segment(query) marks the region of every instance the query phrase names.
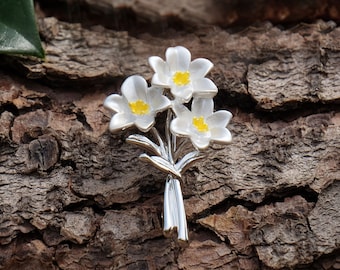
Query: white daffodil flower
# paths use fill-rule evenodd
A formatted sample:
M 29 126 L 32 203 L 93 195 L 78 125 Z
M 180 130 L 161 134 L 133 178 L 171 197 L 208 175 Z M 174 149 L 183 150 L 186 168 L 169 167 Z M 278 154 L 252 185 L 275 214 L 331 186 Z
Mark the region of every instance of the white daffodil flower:
M 152 79 L 152 84 L 161 87 L 170 88 L 171 93 L 176 99 L 186 103 L 193 97 L 208 98 L 212 98 L 218 92 L 216 85 L 209 79 L 204 76 L 210 71 L 213 66 L 213 63 L 207 59 L 199 58 L 191 62 L 191 54 L 189 50 L 181 46 L 171 47 L 166 50 L 166 61 L 156 55 L 149 58 L 149 63 L 155 72 Z
M 191 140 L 194 146 L 199 149 L 204 149 L 208 147 L 211 141 L 219 143 L 227 143 L 231 142 L 232 137 L 230 132 L 226 127 L 233 115 L 229 111 L 221 110 L 213 113 L 213 108 L 214 104 L 212 99 L 208 99 L 196 98 L 198 99 L 193 99 L 191 111 L 187 109 L 184 105 L 174 102 L 173 109 L 177 117 L 172 120 L 170 127 L 172 133 L 179 136 L 190 137 Z
M 147 83 L 143 77 L 136 75 L 134 75 L 127 78 L 123 83 L 121 87 L 122 96 L 117 94 L 113 94 L 107 97 L 104 102 L 104 107 L 116 113 L 115 113 L 110 122 L 109 128 L 111 132 L 116 132 L 134 125 L 143 132 L 148 132 L 155 122 L 155 116 L 157 112 L 163 111 L 171 106 L 170 100 L 162 94 L 163 90 L 159 88 L 153 87 L 148 88 Z

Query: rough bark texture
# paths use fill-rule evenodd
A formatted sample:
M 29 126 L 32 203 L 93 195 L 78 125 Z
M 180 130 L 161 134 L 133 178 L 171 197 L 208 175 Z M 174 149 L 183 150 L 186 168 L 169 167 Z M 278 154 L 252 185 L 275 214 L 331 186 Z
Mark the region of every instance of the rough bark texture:
M 45 61 L 16 57 L 2 57 L 0 79 L 0 269 L 306 269 L 340 269 L 340 183 L 340 49 L 339 40 L 340 30 L 334 22 L 319 21 L 307 24 L 301 23 L 286 29 L 267 23 L 240 29 L 225 29 L 207 24 L 217 24 L 218 16 L 203 16 L 197 6 L 190 6 L 195 22 L 200 19 L 201 26 L 176 31 L 169 28 L 160 34 L 118 31 L 99 26 L 87 27 L 40 15 L 39 25 L 47 56 Z M 113 135 L 107 129 L 111 114 L 101 105 L 108 94 L 118 92 L 122 79 L 133 74 L 140 74 L 150 81 L 152 73 L 146 59 L 152 55 L 164 56 L 165 48 L 175 45 L 183 45 L 190 49 L 194 58 L 207 57 L 216 65 L 209 76 L 218 85 L 219 93 L 215 99 L 217 109 L 230 109 L 234 116 L 229 128 L 233 136 L 233 143 L 227 146 L 212 145 L 205 159 L 186 172 L 183 188 L 191 241 L 187 247 L 179 247 L 175 240 L 164 238 L 162 232 L 162 197 L 166 175 L 138 160 L 141 150 L 124 142 L 128 134 L 138 132 L 132 129 Z M 146 1 L 127 1 L 138 17 L 159 22 L 166 14 L 149 3 L 149 13 L 137 5 L 146 5 Z M 79 1 L 108 13 L 112 12 L 106 5 L 118 6 L 121 1 Z M 181 8 L 172 10 L 184 26 L 193 22 Z M 213 1 L 203 1 L 214 10 Z

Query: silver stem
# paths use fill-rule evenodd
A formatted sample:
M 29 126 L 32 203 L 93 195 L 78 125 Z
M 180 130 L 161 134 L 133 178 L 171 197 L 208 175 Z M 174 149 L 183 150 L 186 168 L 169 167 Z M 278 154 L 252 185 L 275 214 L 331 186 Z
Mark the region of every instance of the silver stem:
M 151 131 L 153 135 L 158 141 L 161 154 L 162 157 L 168 160 L 168 154 L 166 150 L 166 148 L 162 139 L 160 135 L 159 134 L 158 130 L 154 127 L 153 128 L 152 126 Z
M 188 241 L 188 234 L 186 217 L 183 198 L 179 179 L 174 179 L 170 174 L 166 181 L 164 195 L 164 231 L 166 236 L 173 230 L 177 228 L 178 240 L 186 242 Z
M 165 130 L 165 134 L 167 146 L 169 160 L 167 160 L 171 163 L 174 163 L 175 161 L 173 158 L 173 151 L 174 145 L 172 144 L 176 142 L 172 138 L 176 136 L 172 136 L 170 129 L 170 125 L 172 118 L 173 115 L 171 110 L 168 110 L 167 113 L 166 123 Z

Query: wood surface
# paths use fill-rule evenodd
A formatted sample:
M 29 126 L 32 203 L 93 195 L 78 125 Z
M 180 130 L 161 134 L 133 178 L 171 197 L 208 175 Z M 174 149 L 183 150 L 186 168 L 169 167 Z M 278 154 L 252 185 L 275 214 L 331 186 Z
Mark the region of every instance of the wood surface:
M 1 56 L 0 81 L 0 269 L 254 269 L 340 269 L 340 104 L 340 28 L 332 21 L 297 22 L 287 28 L 268 22 L 229 29 L 201 13 L 199 3 L 210 4 L 215 1 L 198 1 L 189 11 L 196 15 L 195 22 L 178 7 L 171 11 L 183 25 L 191 25 L 182 29 L 166 28 L 161 33 L 149 32 L 147 27 L 138 33 L 83 22 L 75 23 L 48 16 L 47 4 L 40 0 L 39 29 L 47 55 L 45 60 L 15 56 Z M 228 146 L 212 145 L 206 152 L 206 157 L 186 172 L 182 186 L 189 227 L 189 245 L 180 247 L 174 238 L 164 238 L 162 230 L 162 208 L 165 174 L 138 159 L 141 150 L 124 142 L 128 135 L 138 132 L 135 128 L 113 135 L 107 129 L 111 114 L 103 107 L 103 101 L 110 93 L 120 93 L 121 81 L 133 74 L 140 74 L 150 82 L 152 71 L 147 62 L 149 56 L 156 55 L 163 58 L 166 48 L 178 45 L 188 47 L 193 58 L 206 57 L 215 64 L 209 75 L 220 91 L 215 98 L 215 109 L 228 109 L 234 114 L 229 127 L 234 141 Z M 136 17 L 156 24 L 167 14 L 154 7 L 159 1 L 148 2 L 150 8 L 147 14 L 146 1 L 126 1 L 125 5 L 131 5 Z M 98 12 L 115 12 L 120 1 L 89 1 L 82 1 Z M 164 114 L 157 117 L 162 123 Z

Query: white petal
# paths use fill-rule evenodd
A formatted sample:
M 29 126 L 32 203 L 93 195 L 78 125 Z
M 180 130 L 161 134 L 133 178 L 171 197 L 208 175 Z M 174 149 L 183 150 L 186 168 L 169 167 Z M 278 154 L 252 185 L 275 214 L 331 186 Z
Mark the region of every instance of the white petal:
M 230 143 L 232 140 L 232 136 L 230 132 L 227 128 L 222 128 L 216 127 L 218 128 L 213 128 L 209 131 L 211 131 L 211 139 L 219 143 Z
M 124 113 L 116 113 L 112 118 L 110 122 L 109 129 L 112 132 L 117 132 L 122 130 L 133 125 L 135 119 L 134 118 L 132 114 Z
M 158 72 L 163 71 L 163 68 L 165 61 L 161 58 L 157 56 L 153 56 L 149 57 L 148 61 L 151 67 L 154 71 L 154 72 Z
M 183 71 L 188 71 L 191 60 L 191 54 L 189 50 L 184 47 L 180 46 L 176 46 L 178 47 L 171 47 L 166 50 L 166 62 L 168 63 L 170 70 L 170 72 Z
M 206 149 L 209 145 L 210 141 L 210 137 L 208 136 L 199 136 L 193 135 L 192 137 L 191 135 L 191 140 L 194 146 L 199 149 Z
M 189 136 L 190 134 L 190 128 L 189 130 L 190 124 L 190 120 L 189 120 L 186 118 L 176 118 L 172 120 L 170 125 L 170 129 L 173 134 L 181 136 Z
M 226 127 L 232 117 L 232 114 L 228 111 L 224 110 L 220 110 L 212 114 L 211 116 L 207 117 L 206 121 L 209 127 Z
M 157 56 L 153 56 L 149 58 L 149 63 L 155 72 L 155 73 L 152 79 L 152 84 L 155 85 L 166 87 L 169 87 L 169 84 L 168 84 L 170 76 L 171 76 L 168 65 L 164 60 Z
M 184 86 L 182 87 L 172 86 L 171 88 L 171 92 L 176 99 L 182 100 L 183 103 L 188 103 L 192 96 L 192 90 L 193 92 L 191 85 L 188 86 Z
M 174 100 L 172 103 L 172 109 L 176 116 L 179 117 L 188 119 L 190 121 L 191 117 L 192 119 L 192 114 L 187 107 L 182 104 L 182 103 L 177 100 Z
M 217 87 L 216 86 L 210 79 L 206 78 L 203 78 L 195 80 L 192 82 L 194 91 L 193 93 L 194 97 L 209 98 L 213 98 L 211 97 L 215 96 L 218 91 Z
M 149 63 L 152 68 L 156 74 L 157 73 L 158 73 L 163 76 L 170 76 L 170 71 L 167 63 L 161 58 L 157 56 L 151 56 L 153 57 L 149 57 Z
M 117 94 L 112 94 L 107 97 L 104 102 L 104 107 L 112 111 L 120 113 L 124 112 L 128 112 L 129 110 L 126 99 L 123 97 Z
M 170 77 L 159 76 L 161 75 L 157 73 L 155 73 L 152 78 L 151 84 L 155 86 L 165 87 L 166 88 L 170 88 L 170 82 L 169 84 L 170 78 Z
M 202 78 L 212 69 L 213 65 L 213 63 L 207 59 L 203 58 L 199 58 L 194 60 L 190 63 L 189 69 L 192 79 L 195 79 Z
M 202 116 L 205 118 L 213 114 L 213 110 L 214 104 L 213 99 L 209 98 L 194 98 L 193 100 L 191 109 L 194 116 Z
M 129 102 L 133 102 L 140 99 L 141 100 L 146 101 L 147 82 L 144 78 L 138 75 L 135 75 L 128 77 L 123 83 L 121 87 L 122 94 L 124 95 Z
M 149 131 L 149 130 L 152 126 L 154 123 L 154 119 L 155 121 L 154 115 L 150 114 L 146 115 L 145 115 L 137 117 L 135 121 L 135 124 L 141 131 L 145 132 Z
M 162 111 L 170 107 L 171 106 L 171 102 L 166 96 L 162 95 L 163 90 L 159 88 L 153 87 L 152 87 L 148 89 L 148 94 L 147 92 L 148 98 L 148 102 L 151 106 L 153 111 L 158 112 Z

